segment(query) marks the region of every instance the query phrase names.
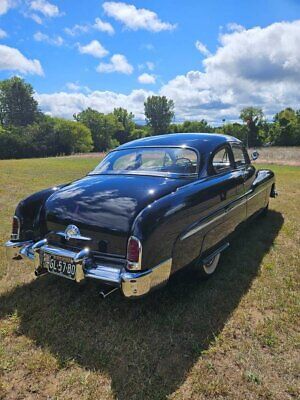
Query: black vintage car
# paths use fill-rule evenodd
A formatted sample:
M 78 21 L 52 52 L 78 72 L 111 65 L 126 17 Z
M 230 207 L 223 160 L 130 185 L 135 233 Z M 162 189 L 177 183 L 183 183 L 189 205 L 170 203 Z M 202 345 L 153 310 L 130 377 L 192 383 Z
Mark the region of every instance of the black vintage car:
M 10 266 L 12 259 L 34 262 L 36 276 L 51 273 L 78 282 L 88 279 L 97 280 L 111 288 L 119 288 L 125 297 L 138 297 L 167 282 L 171 274 L 193 263 L 202 275 L 209 276 L 215 272 L 221 253 L 228 245 L 228 236 L 244 221 L 251 216 L 267 211 L 270 196 L 276 196 L 274 173 L 269 170 L 258 170 L 252 165 L 244 145 L 236 138 L 218 134 L 172 134 L 146 138 L 127 143 L 110 152 L 92 172 L 77 181 L 38 192 L 20 202 L 14 215 L 11 239 L 6 245 Z

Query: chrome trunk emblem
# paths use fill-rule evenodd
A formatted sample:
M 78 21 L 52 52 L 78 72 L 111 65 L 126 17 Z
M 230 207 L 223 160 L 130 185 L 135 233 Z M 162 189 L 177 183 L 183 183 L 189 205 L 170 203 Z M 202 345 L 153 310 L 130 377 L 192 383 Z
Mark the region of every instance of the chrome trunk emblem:
M 71 225 L 73 224 L 67 226 L 64 232 L 58 232 L 59 235 L 64 237 L 67 240 L 74 239 L 79 240 L 83 240 L 88 241 L 92 239 L 81 235 L 79 228 L 75 225 Z

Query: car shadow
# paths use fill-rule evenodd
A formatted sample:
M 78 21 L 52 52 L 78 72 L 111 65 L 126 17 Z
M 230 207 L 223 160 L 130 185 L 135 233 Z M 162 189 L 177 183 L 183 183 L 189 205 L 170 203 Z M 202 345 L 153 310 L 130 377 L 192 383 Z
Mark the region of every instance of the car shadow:
M 220 332 L 259 272 L 262 259 L 272 246 L 284 221 L 281 213 L 271 210 L 267 217 L 254 220 L 238 235 L 232 240 L 230 248 L 222 255 L 218 272 L 209 281 L 197 281 L 189 271 L 177 274 L 165 288 L 137 301 L 128 301 L 116 293 L 104 300 L 100 298 L 97 286 L 91 285 L 82 287 L 53 276 L 45 276 L 19 287 L 0 297 L 1 308 L 0 313 L 1 319 L 16 310 L 20 319 L 20 333 L 34 340 L 37 345 L 46 348 L 52 352 L 63 366 L 70 360 L 75 360 L 79 365 L 92 370 L 104 372 L 110 376 L 115 397 L 121 400 L 164 398 L 178 388 L 184 380 L 187 373 Z

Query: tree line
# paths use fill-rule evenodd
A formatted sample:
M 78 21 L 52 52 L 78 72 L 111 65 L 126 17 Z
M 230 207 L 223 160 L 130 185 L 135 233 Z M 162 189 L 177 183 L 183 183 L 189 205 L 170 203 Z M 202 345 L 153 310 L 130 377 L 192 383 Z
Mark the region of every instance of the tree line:
M 136 124 L 132 113 L 123 108 L 116 108 L 110 113 L 106 114 L 90 108 L 73 115 L 73 121 L 49 116 L 42 113 L 34 96 L 34 88 L 19 77 L 14 77 L 0 82 L 0 159 L 13 158 L 43 157 L 95 151 L 104 152 L 119 145 L 135 139 L 153 135 L 181 132 L 185 133 L 192 132 L 223 133 L 237 137 L 250 147 L 268 144 L 272 145 L 295 146 L 300 145 L 300 110 L 286 108 L 275 115 L 272 122 L 268 122 L 260 108 L 250 107 L 244 108 L 240 114 L 241 123 L 236 122 L 232 123 L 223 122 L 220 126 L 212 126 L 203 119 L 196 121 L 186 121 L 182 123 L 171 123 L 174 119 L 174 102 L 164 96 L 149 96 L 144 103 L 145 125 Z

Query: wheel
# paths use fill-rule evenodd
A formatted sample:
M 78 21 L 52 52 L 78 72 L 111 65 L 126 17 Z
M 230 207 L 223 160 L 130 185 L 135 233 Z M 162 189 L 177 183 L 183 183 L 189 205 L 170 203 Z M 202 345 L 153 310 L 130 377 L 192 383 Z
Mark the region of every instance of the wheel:
M 215 272 L 217 268 L 219 261 L 220 257 L 220 253 L 218 254 L 212 258 L 211 258 L 209 262 L 203 263 L 202 261 L 198 260 L 195 264 L 195 268 L 197 272 L 198 275 L 203 279 L 207 279 L 212 276 Z

